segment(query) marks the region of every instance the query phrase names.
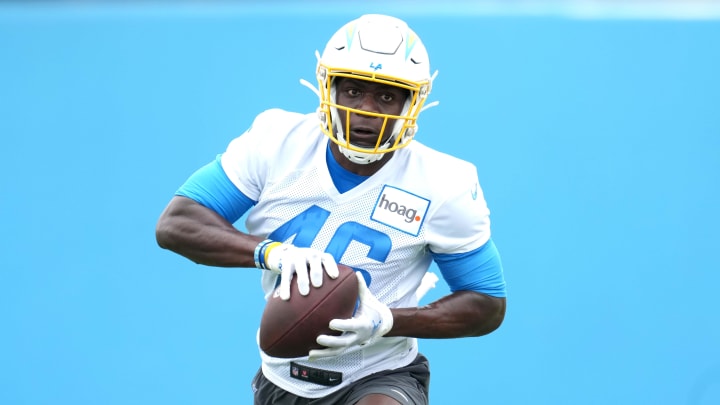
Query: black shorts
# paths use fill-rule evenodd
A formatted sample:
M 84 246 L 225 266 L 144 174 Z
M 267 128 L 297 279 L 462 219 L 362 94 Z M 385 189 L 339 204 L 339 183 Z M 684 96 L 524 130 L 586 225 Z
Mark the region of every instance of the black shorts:
M 369 394 L 382 394 L 393 398 L 402 404 L 415 405 L 427 405 L 429 401 L 429 382 L 430 376 L 428 360 L 420 353 L 414 361 L 407 366 L 392 370 L 382 371 L 365 377 L 323 398 L 306 398 L 297 396 L 278 387 L 265 378 L 261 370 L 258 371 L 252 382 L 255 405 L 320 405 L 353 404 Z

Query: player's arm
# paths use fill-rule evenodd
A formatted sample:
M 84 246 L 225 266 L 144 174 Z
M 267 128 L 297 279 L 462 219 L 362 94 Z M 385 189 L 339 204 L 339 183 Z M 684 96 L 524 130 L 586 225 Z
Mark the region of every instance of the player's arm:
M 426 306 L 415 308 L 403 308 L 391 309 L 394 318 L 393 327 L 385 336 L 408 336 L 422 338 L 451 338 L 477 336 L 485 335 L 494 331 L 500 326 L 504 318 L 506 303 L 506 297 L 495 297 L 473 291 L 457 291 Z
M 358 308 L 352 319 L 335 319 L 330 322 L 330 329 L 344 332 L 341 336 L 323 335 L 318 336 L 317 343 L 328 348 L 312 350 L 310 354 L 310 360 L 337 355 L 350 346 L 360 344 L 369 344 L 384 336 L 402 336 L 424 338 L 453 338 L 477 336 L 488 334 L 498 328 L 504 319 L 506 302 L 505 295 L 505 284 L 499 255 L 491 239 L 483 246 L 468 253 L 458 254 L 433 255 L 436 262 L 453 293 L 424 307 L 402 308 L 389 308 L 378 300 L 368 289 L 362 276 L 358 277 L 360 287 Z
M 497 329 L 503 321 L 506 307 L 506 293 L 501 260 L 494 242 L 490 239 L 483 246 L 468 253 L 458 254 L 433 255 L 452 293 L 426 306 L 414 308 L 399 308 L 391 310 L 394 318 L 393 327 L 386 336 L 409 336 L 423 338 L 449 338 L 485 335 Z
M 255 202 L 240 192 L 225 175 L 218 159 L 195 172 L 181 187 L 160 216 L 156 228 L 156 239 L 160 246 L 178 253 L 199 264 L 223 267 L 255 267 L 253 254 L 255 248 L 262 239 L 239 231 L 231 224 L 240 218 Z
M 311 285 L 321 287 L 324 272 L 334 279 L 340 274 L 334 259 L 330 254 L 310 248 L 302 248 L 287 244 L 265 240 L 239 231 L 233 225 L 255 202 L 238 190 L 225 173 L 219 158 L 193 174 L 178 191 L 161 215 L 156 227 L 156 238 L 159 245 L 184 256 L 200 264 L 222 267 L 259 267 L 280 275 L 280 297 L 285 300 L 290 299 L 291 279 L 296 278 L 300 294 L 307 295 Z
M 189 198 L 181 196 L 174 196 L 160 217 L 156 227 L 156 240 L 161 247 L 175 252 L 199 264 L 223 267 L 255 267 L 253 256 L 254 249 L 262 239 L 241 232 L 226 220 L 214 211 Z

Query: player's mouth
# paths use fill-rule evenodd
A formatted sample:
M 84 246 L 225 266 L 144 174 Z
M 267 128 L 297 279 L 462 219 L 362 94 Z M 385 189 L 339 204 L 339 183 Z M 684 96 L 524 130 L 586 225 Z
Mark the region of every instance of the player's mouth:
M 353 146 L 370 149 L 374 149 L 376 147 L 379 133 L 380 133 L 379 129 L 374 128 L 366 126 L 353 126 L 350 130 L 350 142 Z

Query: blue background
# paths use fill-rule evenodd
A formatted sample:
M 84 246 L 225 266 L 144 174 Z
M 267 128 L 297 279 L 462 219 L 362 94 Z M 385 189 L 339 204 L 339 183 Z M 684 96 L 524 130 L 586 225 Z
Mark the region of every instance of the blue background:
M 494 238 L 503 255 L 510 302 L 504 326 L 488 337 L 420 342 L 433 367 L 432 403 L 561 404 L 720 404 L 719 239 L 720 217 L 720 19 L 596 18 L 558 13 L 468 12 L 447 8 L 414 12 L 393 3 L 309 12 L 308 8 L 214 5 L 97 6 L 86 2 L 55 6 L 34 2 L 0 6 L 0 404 L 250 404 L 250 380 L 259 365 L 254 340 L 263 304 L 257 269 L 209 269 L 155 246 L 154 223 L 178 186 L 197 168 L 211 160 L 264 109 L 275 107 L 306 112 L 316 109 L 316 97 L 297 81 L 314 79 L 315 53 L 343 23 L 366 11 L 392 13 L 407 20 L 423 39 L 439 74 L 432 97 L 442 104 L 422 114 L 418 140 L 476 163 L 492 214 Z M 449 291 L 442 282 L 423 301 L 435 300 Z

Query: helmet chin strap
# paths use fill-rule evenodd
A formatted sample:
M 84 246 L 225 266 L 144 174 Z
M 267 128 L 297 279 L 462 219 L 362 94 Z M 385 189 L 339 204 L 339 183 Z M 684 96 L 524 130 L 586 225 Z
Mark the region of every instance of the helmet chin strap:
M 363 165 L 372 163 L 380 160 L 385 155 L 381 153 L 367 153 L 350 150 L 342 146 L 338 145 L 341 153 L 349 160 L 353 163 Z

